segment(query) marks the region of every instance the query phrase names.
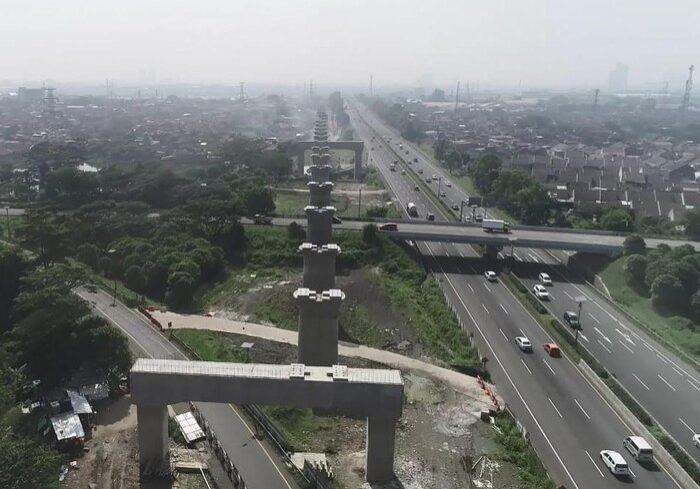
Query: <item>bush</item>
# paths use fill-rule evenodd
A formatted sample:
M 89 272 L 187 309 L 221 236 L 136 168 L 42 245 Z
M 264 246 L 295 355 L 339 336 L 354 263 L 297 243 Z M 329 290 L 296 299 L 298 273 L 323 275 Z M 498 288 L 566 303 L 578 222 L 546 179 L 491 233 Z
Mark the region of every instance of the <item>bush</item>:
M 657 436 L 658 440 L 671 455 L 681 466 L 696 483 L 700 483 L 700 469 L 696 463 L 692 460 L 684 450 L 682 450 L 674 440 L 664 434 Z
M 525 293 L 528 301 L 539 314 L 547 314 L 547 310 L 535 296 L 529 293 Z
M 652 427 L 654 424 L 652 419 L 642 406 L 638 404 L 636 400 L 630 396 L 628 392 L 623 388 L 620 385 L 616 379 L 612 377 L 609 377 L 604 380 L 606 384 L 634 415 L 647 427 Z
M 673 275 L 663 274 L 657 277 L 653 282 L 651 288 L 652 302 L 655 307 L 673 310 L 682 305 L 682 300 L 685 294 L 682 284 Z
M 625 279 L 630 286 L 636 289 L 644 287 L 647 263 L 647 258 L 640 254 L 631 254 L 625 261 L 623 271 Z

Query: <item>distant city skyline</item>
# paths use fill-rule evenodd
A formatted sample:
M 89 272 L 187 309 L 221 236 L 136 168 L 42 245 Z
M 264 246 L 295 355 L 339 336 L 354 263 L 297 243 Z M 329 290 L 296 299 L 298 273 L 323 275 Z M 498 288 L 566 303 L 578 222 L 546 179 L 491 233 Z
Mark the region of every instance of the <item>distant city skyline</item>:
M 697 64 L 700 11 L 691 0 L 668 1 L 661 9 L 651 0 L 565 2 L 549 0 L 492 1 L 487 4 L 456 0 L 395 2 L 360 0 L 349 5 L 341 0 L 269 0 L 265 2 L 212 0 L 197 3 L 181 0 L 153 0 L 146 3 L 130 0 L 114 3 L 66 0 L 58 5 L 47 0 L 0 6 L 0 42 L 4 47 L 1 78 L 24 83 L 51 79 L 64 83 L 98 83 L 108 79 L 123 83 L 238 83 L 301 84 L 312 79 L 320 85 L 367 85 L 372 73 L 376 90 L 392 86 L 414 86 L 428 79 L 433 86 L 449 87 L 461 79 L 492 88 L 608 88 L 608 73 L 619 61 L 629 66 L 628 89 L 649 89 L 668 80 L 670 90 L 681 90 L 689 64 Z

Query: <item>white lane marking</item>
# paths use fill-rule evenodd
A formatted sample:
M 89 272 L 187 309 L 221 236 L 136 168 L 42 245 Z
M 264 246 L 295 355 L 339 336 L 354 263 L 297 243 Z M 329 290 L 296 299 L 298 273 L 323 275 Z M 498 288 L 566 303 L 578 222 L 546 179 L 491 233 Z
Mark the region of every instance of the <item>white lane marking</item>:
M 524 332 L 520 327 L 519 330 L 523 336 L 526 336 Z
M 499 330 L 505 339 L 507 342 L 508 340 L 508 339 L 506 335 L 500 327 Z
M 700 387 L 699 387 L 693 383 L 690 379 L 687 379 L 687 382 L 693 387 L 697 390 L 700 391 Z
M 631 475 L 635 478 L 636 478 L 636 475 L 628 465 L 628 470 Z
M 564 293 L 570 300 L 574 300 L 573 298 L 568 292 L 564 291 Z
M 509 315 L 508 311 L 506 309 L 503 305 L 499 303 L 499 305 L 506 315 Z
M 693 428 L 686 423 L 683 419 L 679 417 L 679 421 L 690 431 L 694 434 L 695 432 Z
M 607 348 L 608 347 L 599 340 L 595 340 L 609 353 L 612 354 L 611 350 Z
M 597 470 L 601 477 L 605 477 L 603 473 L 593 459 L 590 454 L 586 449 L 585 452 L 591 462 Z
M 472 292 L 474 292 L 474 290 L 472 286 L 470 285 L 472 284 L 467 283 L 467 285 Z
M 456 288 L 438 261 L 438 266 L 440 266 L 442 274 L 456 295 L 463 308 L 482 337 L 486 345 L 497 362 L 513 389 L 533 420 L 538 429 L 547 443 L 550 449 L 576 489 L 580 489 L 578 485 L 557 451 L 537 418 L 517 387 L 510 375 L 486 337 L 482 329 L 477 322 L 458 293 Z M 429 244 L 425 244 L 428 250 L 434 256 Z
M 676 392 L 676 388 L 674 387 L 659 374 L 656 375 L 669 387 L 669 388 L 675 392 Z
M 550 403 L 559 416 L 563 419 L 563 416 L 554 403 L 551 399 L 551 398 L 548 397 L 548 399 Z
M 483 303 L 482 302 L 482 307 L 486 312 L 486 313 L 490 315 L 490 312 L 489 311 Z
M 600 322 L 596 317 L 589 313 L 589 317 L 594 320 L 597 324 L 600 324 Z
M 491 290 L 486 283 L 482 282 L 482 283 L 486 289 L 490 292 L 491 292 Z
M 513 254 L 516 259 L 516 260 L 521 261 L 522 261 L 521 257 L 516 253 L 513 253 Z
M 636 346 L 635 344 L 630 338 L 628 333 L 623 332 L 617 328 L 615 328 L 615 331 L 621 335 L 626 341 L 634 346 Z
M 460 257 L 464 258 L 464 256 L 462 252 L 463 251 L 459 251 L 459 253 Z
M 589 421 L 591 418 L 578 401 L 577 399 L 574 399 L 574 401 L 583 413 L 587 418 Z
M 650 390 L 650 389 L 637 375 L 633 373 L 632 375 L 633 375 L 638 382 L 648 390 Z
M 612 345 L 612 341 L 600 330 L 596 327 L 594 327 L 594 330 L 600 334 L 605 341 Z
M 532 372 L 526 364 L 522 358 L 520 360 L 523 365 L 532 376 Z
M 625 348 L 632 353 L 634 353 L 634 350 L 633 350 L 628 346 L 621 340 L 618 340 L 621 345 Z
M 551 301 L 555 301 L 555 297 L 550 293 L 549 294 L 549 298 Z
M 649 349 L 649 350 L 653 352 L 654 350 L 647 342 L 643 342 L 644 346 Z
M 656 356 L 666 364 L 668 365 L 668 361 L 662 356 L 657 353 Z
M 579 333 L 579 337 L 588 343 L 590 343 L 589 339 L 582 333 Z
M 528 255 L 534 262 L 539 263 L 539 260 L 534 256 L 530 253 L 528 253 Z
M 672 366 L 672 368 L 679 376 L 683 377 L 683 373 L 679 371 L 679 370 Z
M 547 366 L 552 373 L 552 374 L 556 375 L 555 371 L 552 368 L 544 358 L 543 361 L 546 366 Z

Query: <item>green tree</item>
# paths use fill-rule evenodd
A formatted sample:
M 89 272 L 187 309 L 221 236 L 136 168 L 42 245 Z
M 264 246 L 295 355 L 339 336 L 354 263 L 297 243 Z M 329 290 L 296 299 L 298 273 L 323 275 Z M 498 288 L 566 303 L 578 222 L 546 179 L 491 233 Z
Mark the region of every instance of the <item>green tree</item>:
M 46 268 L 50 267 L 54 262 L 68 255 L 70 250 L 68 221 L 66 217 L 44 209 L 33 209 L 26 212 L 20 231 L 20 243 L 25 247 L 29 248 L 37 253 L 39 262 Z
M 375 245 L 379 240 L 379 233 L 378 228 L 372 224 L 368 224 L 362 227 L 362 238 L 363 242 L 369 245 Z
M 24 256 L 18 248 L 11 248 L 0 245 L 0 334 L 10 329 L 10 319 L 14 301 L 19 293 L 21 280 L 29 270 L 29 264 Z
M 435 159 L 439 161 L 445 160 L 448 148 L 448 142 L 441 133 L 433 144 L 433 151 Z
M 646 247 L 645 241 L 642 237 L 637 234 L 631 234 L 624 239 L 623 245 L 624 255 L 640 255 L 645 253 Z
M 14 435 L 9 428 L 0 428 L 0 474 L 0 487 L 7 489 L 59 488 L 57 476 L 61 463 L 61 456 L 55 451 L 41 443 Z
M 694 208 L 686 211 L 682 221 L 685 226 L 685 231 L 686 235 L 692 238 L 696 239 L 700 238 L 700 208 Z
M 600 220 L 601 227 L 606 230 L 612 231 L 623 232 L 629 231 L 633 225 L 633 221 L 629 212 L 621 207 L 612 207 L 604 212 Z
M 126 271 L 124 275 L 125 282 L 128 287 L 133 290 L 140 293 L 144 292 L 146 288 L 146 276 L 142 267 L 135 265 L 131 265 Z
M 99 270 L 100 263 L 100 259 L 103 254 L 101 250 L 98 247 L 91 243 L 84 243 L 77 248 L 77 252 L 76 257 L 79 261 L 89 266 L 94 270 Z
M 677 311 L 682 305 L 682 298 L 685 294 L 681 282 L 671 275 L 664 274 L 657 277 L 653 282 L 651 288 L 652 303 L 657 308 L 668 311 Z
M 166 295 L 166 299 L 169 304 L 174 307 L 186 307 L 192 303 L 194 290 L 196 283 L 195 279 L 190 275 L 183 271 L 171 273 L 168 279 L 168 289 Z
M 691 309 L 696 318 L 700 316 L 700 289 L 697 289 L 691 298 Z
M 306 232 L 304 228 L 295 221 L 293 221 L 288 225 L 287 230 L 287 234 L 289 239 L 296 243 L 301 243 L 306 237 Z
M 273 194 L 271 188 L 257 186 L 257 187 L 252 186 L 247 188 L 243 191 L 243 198 L 246 209 L 249 215 L 259 214 L 264 215 L 272 214 L 275 210 L 275 206 Z
M 478 189 L 486 193 L 491 189 L 491 186 L 498 176 L 501 166 L 501 160 L 496 156 L 492 154 L 488 154 L 480 157 L 476 160 L 475 164 L 470 167 L 470 172 Z
M 640 287 L 644 289 L 647 260 L 645 256 L 638 254 L 632 254 L 626 258 L 623 269 L 626 281 L 632 287 L 638 290 Z

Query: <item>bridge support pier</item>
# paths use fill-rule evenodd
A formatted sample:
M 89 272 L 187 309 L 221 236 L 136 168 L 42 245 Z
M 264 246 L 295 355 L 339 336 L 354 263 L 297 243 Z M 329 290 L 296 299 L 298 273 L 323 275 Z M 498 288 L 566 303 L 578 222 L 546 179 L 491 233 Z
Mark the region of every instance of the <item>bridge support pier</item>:
M 367 417 L 366 446 L 366 481 L 380 483 L 392 481 L 394 477 L 393 465 L 395 437 L 395 429 L 396 419 L 385 418 L 374 416 Z
M 487 245 L 484 247 L 484 251 L 483 256 L 488 259 L 491 260 L 495 260 L 498 258 L 498 254 L 502 248 L 502 246 L 496 245 Z
M 336 289 L 326 290 L 322 292 L 311 290 L 307 288 L 299 288 L 293 294 L 299 310 L 298 337 L 298 362 L 306 365 L 323 366 L 331 366 L 338 363 L 338 321 L 340 304 L 344 297 L 343 291 Z
M 169 472 L 168 424 L 167 405 L 150 406 L 137 403 L 137 414 L 139 453 L 139 461 L 140 473 L 145 476 L 163 474 Z

